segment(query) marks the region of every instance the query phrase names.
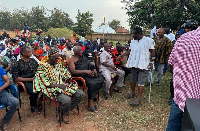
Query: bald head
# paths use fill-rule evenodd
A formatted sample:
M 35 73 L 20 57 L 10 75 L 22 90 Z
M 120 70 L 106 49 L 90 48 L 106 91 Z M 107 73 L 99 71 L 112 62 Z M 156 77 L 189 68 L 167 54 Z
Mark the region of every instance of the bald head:
M 104 50 L 108 52 L 110 52 L 111 46 L 109 43 L 104 43 Z
M 160 38 L 164 37 L 164 29 L 163 28 L 159 28 L 157 32 L 157 33 Z
M 73 48 L 73 52 L 76 53 L 80 51 L 81 50 L 83 49 L 79 46 L 74 46 Z

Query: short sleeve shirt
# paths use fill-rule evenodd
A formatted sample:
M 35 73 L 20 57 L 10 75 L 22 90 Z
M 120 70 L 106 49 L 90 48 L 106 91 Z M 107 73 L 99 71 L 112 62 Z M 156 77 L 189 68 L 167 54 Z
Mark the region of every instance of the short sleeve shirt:
M 7 74 L 6 73 L 5 71 L 1 66 L 0 68 L 0 86 L 1 88 L 4 84 L 3 80 L 3 76 Z M 5 91 L 4 89 L 3 91 Z
M 101 64 L 105 62 L 106 63 L 110 65 L 113 65 L 114 67 L 114 63 L 112 59 L 112 55 L 108 52 L 104 50 L 100 55 L 100 62 L 99 71 L 112 70 L 112 69 Z

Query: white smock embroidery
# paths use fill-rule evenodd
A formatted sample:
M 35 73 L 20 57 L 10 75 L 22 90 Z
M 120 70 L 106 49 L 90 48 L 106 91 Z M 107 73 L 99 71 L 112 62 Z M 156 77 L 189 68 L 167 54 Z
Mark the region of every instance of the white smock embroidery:
M 131 68 L 133 67 L 141 69 L 149 70 L 148 67 L 150 60 L 150 53 L 149 49 L 154 49 L 155 44 L 153 39 L 143 36 L 143 38 L 142 39 L 138 41 L 139 40 L 131 40 L 131 43 L 129 48 L 131 51 L 127 62 L 126 67 Z

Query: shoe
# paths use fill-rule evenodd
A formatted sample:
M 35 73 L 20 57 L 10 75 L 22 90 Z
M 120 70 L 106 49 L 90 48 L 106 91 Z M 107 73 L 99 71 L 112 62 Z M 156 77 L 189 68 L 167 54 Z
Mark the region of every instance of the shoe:
M 135 98 L 136 96 L 136 94 L 133 94 L 132 92 L 130 93 L 126 96 L 126 100 L 127 99 Z
M 130 102 L 130 105 L 134 107 L 139 106 L 141 102 L 141 99 L 140 101 L 137 97 L 136 99 Z
M 149 82 L 144 85 L 146 86 L 150 86 L 150 83 Z M 151 86 L 153 86 L 153 83 L 151 83 Z
M 107 93 L 104 93 L 103 96 L 106 101 L 108 98 Z
M 160 86 L 160 83 L 156 82 L 155 86 Z
M 172 103 L 173 98 L 171 96 L 168 100 L 168 105 L 171 105 Z
M 115 91 L 113 92 L 122 93 L 122 91 L 118 89 L 112 89 Z

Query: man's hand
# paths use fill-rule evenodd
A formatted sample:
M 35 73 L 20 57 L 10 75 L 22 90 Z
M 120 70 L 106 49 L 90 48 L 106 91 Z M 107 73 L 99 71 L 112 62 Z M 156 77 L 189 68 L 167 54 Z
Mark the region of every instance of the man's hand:
M 94 76 L 94 72 L 90 70 L 86 70 L 85 73 L 86 74 L 91 75 L 89 76 Z
M 117 68 L 116 67 L 111 65 L 110 68 L 111 68 L 115 71 L 117 71 Z
M 121 58 L 121 57 L 120 54 L 116 59 L 118 62 Z
M 0 92 L 4 89 L 0 88 Z
M 64 84 L 59 84 L 59 86 L 58 87 L 64 90 L 66 89 L 66 85 Z
M 152 69 L 151 70 L 153 69 L 153 65 L 154 64 L 150 63 L 149 62 L 148 69 Z

